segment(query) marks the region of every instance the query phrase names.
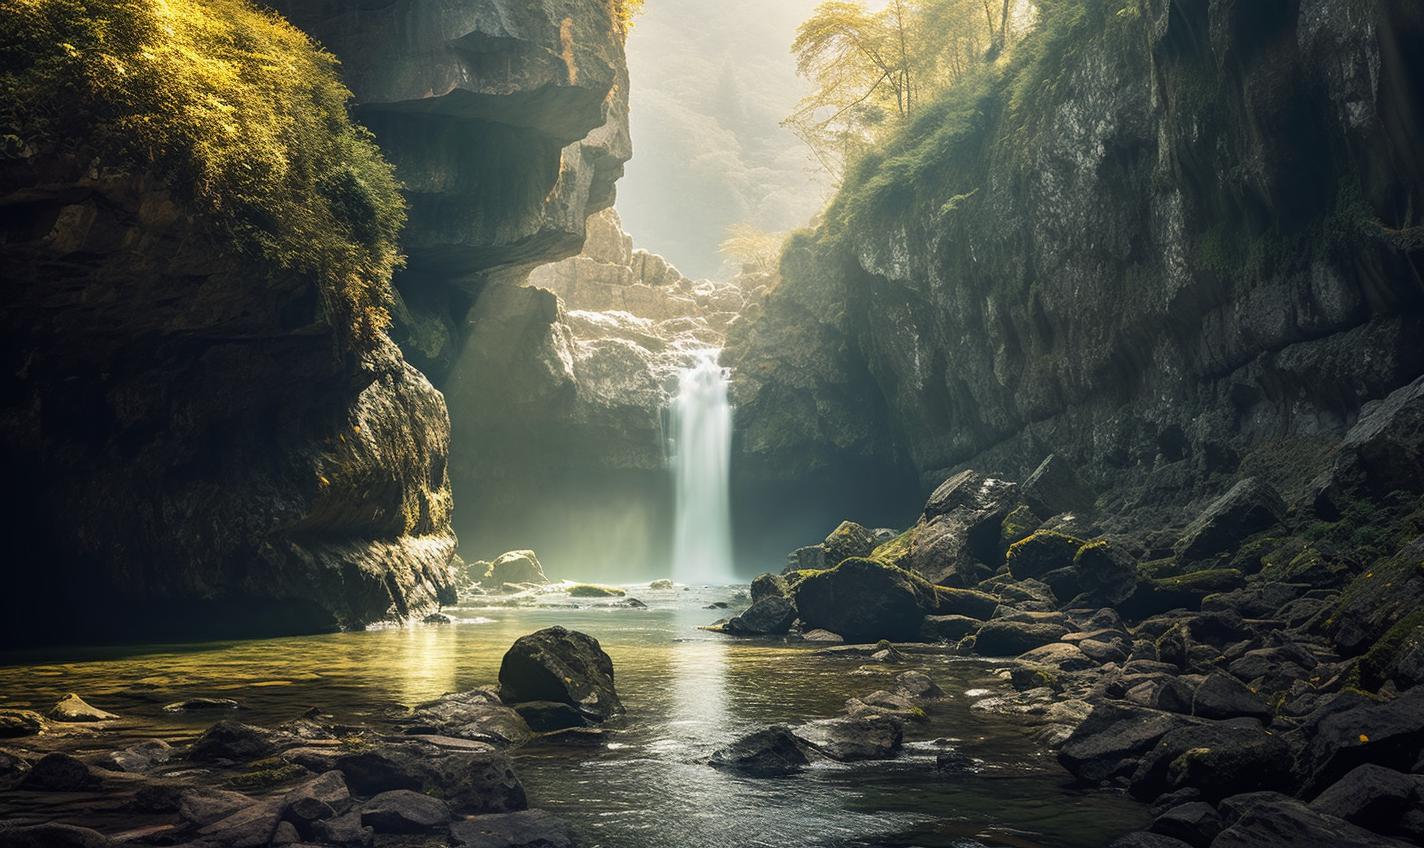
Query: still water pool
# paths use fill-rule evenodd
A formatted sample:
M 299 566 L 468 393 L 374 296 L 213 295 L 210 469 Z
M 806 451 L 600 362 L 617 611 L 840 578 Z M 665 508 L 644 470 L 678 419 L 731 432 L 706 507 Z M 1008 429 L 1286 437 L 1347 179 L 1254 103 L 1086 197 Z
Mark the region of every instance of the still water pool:
M 518 636 L 556 623 L 597 637 L 615 663 L 617 688 L 628 711 L 604 748 L 525 748 L 514 755 L 532 805 L 553 810 L 574 823 L 589 848 L 726 848 L 748 846 L 869 846 L 1095 848 L 1147 822 L 1145 808 L 1115 793 L 1071 789 L 1064 773 L 1015 720 L 970 710 L 971 691 L 996 686 L 990 664 L 942 655 L 912 655 L 904 666 L 865 666 L 863 658 L 828 656 L 805 644 L 734 640 L 698 629 L 723 613 L 703 607 L 728 597 L 728 590 L 658 591 L 631 587 L 647 610 L 545 594 L 535 608 L 470 605 L 445 610 L 455 622 L 304 637 L 190 645 L 135 646 L 2 655 L 0 687 L 8 706 L 43 710 L 69 691 L 126 719 L 101 735 L 76 740 L 75 748 L 112 751 L 117 736 L 182 740 L 200 732 L 216 718 L 165 713 L 162 704 L 201 695 L 236 698 L 243 706 L 239 719 L 259 725 L 294 718 L 314 705 L 344 721 L 382 721 L 397 704 L 414 704 L 445 693 L 495 684 L 502 654 Z M 800 776 L 753 780 L 717 771 L 704 764 L 715 748 L 764 725 L 835 716 L 848 698 L 888 687 L 896 673 L 912 668 L 926 671 L 947 694 L 926 723 L 907 727 L 907 750 L 898 760 L 853 766 L 818 765 Z M 948 747 L 981 761 L 973 773 L 938 774 L 934 757 Z

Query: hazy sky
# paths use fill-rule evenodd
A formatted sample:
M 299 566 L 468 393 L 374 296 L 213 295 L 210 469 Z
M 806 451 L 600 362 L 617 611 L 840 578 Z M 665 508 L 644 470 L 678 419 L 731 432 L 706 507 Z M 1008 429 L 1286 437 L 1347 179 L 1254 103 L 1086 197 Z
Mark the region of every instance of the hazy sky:
M 646 10 L 638 19 L 628 42 L 635 155 L 619 185 L 618 211 L 637 246 L 665 255 L 689 277 L 719 276 L 722 261 L 716 249 L 730 225 L 745 222 L 775 232 L 805 225 L 827 200 L 827 180 L 797 139 L 778 125 L 806 90 L 788 50 L 797 25 L 808 17 L 820 0 L 647 0 Z

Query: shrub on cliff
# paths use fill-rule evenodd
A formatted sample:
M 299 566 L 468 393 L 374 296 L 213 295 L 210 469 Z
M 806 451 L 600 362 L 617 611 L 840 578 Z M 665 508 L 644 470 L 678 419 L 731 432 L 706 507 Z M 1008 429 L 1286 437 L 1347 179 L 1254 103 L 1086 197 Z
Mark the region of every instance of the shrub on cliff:
M 375 335 L 387 322 L 391 274 L 401 261 L 397 240 L 405 215 L 399 185 L 368 132 L 350 121 L 345 108 L 351 93 L 339 81 L 336 60 L 279 17 L 238 0 L 9 0 L 0 7 L 0 129 L 9 156 L 71 155 L 103 167 L 165 176 L 176 195 L 200 213 L 220 238 L 242 252 L 289 270 L 317 277 L 327 315 L 351 342 Z

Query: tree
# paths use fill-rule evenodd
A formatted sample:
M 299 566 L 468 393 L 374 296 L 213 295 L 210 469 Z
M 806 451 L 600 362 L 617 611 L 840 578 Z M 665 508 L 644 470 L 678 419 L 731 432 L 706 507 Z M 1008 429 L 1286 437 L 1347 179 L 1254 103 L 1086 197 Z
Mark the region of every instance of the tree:
M 769 273 L 777 270 L 786 237 L 786 233 L 774 233 L 761 230 L 752 225 L 743 223 L 730 226 L 720 248 L 721 253 L 743 271 L 757 273 Z
M 856 157 L 886 131 L 908 120 L 924 99 L 958 81 L 1003 51 L 1010 27 L 1013 0 L 890 0 L 876 12 L 868 9 L 862 0 L 827 0 L 799 29 L 792 46 L 799 72 L 816 87 L 783 123 L 808 145 L 821 165 L 838 178 L 845 162 Z

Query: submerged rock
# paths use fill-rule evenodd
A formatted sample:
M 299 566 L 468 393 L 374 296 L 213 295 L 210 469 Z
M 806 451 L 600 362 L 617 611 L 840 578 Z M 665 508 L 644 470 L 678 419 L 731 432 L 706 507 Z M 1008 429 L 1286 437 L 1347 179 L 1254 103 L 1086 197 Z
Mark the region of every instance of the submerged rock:
M 845 762 L 863 760 L 886 759 L 896 756 L 903 743 L 903 726 L 897 718 L 869 711 L 859 716 L 836 718 L 810 722 L 794 729 L 795 735 L 832 759 Z
M 496 693 L 485 690 L 472 690 L 467 692 L 450 694 L 415 707 L 408 716 L 400 720 L 409 734 L 432 734 L 488 743 L 496 747 L 507 747 L 521 745 L 532 737 L 532 731 L 519 712 L 507 706 Z
M 506 703 L 549 701 L 568 704 L 593 721 L 602 722 L 624 711 L 614 686 L 614 670 L 611 660 L 595 639 L 582 633 L 555 626 L 519 638 L 504 656 L 499 673 L 500 695 Z
M 89 765 L 68 754 L 56 752 L 46 755 L 34 764 L 21 780 L 19 784 L 19 788 L 35 791 L 73 792 L 95 789 L 100 784 L 100 778 Z
M 569 824 L 544 810 L 527 810 L 511 813 L 479 816 L 455 822 L 450 827 L 450 839 L 457 848 L 568 848 L 575 848 L 577 842 Z

